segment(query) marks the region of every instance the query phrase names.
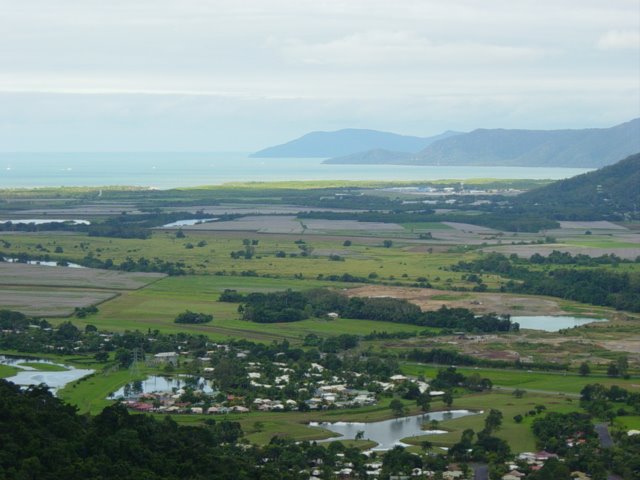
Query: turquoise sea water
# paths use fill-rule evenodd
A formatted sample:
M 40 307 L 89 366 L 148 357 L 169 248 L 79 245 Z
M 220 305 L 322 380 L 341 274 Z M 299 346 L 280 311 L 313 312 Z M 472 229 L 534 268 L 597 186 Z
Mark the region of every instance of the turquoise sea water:
M 511 179 L 561 179 L 584 173 L 589 169 L 563 168 L 491 167 L 402 166 L 392 165 L 324 165 L 319 158 L 249 158 L 247 153 L 230 152 L 192 153 L 137 153 L 0 153 L 0 188 L 75 186 L 104 186 L 111 185 L 144 186 L 162 189 L 203 185 L 215 185 L 229 182 L 248 181 L 319 180 L 424 180 L 486 178 Z

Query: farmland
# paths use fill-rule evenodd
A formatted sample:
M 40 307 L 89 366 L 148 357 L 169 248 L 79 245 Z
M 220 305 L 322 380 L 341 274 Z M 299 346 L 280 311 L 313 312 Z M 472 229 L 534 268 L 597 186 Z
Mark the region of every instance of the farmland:
M 495 272 L 473 275 L 455 268 L 459 261 L 472 262 L 492 251 L 529 257 L 535 253 L 547 255 L 556 250 L 577 253 L 610 253 L 632 260 L 640 242 L 632 224 L 562 222 L 558 228 L 537 232 L 508 232 L 460 221 L 397 221 L 374 221 L 351 219 L 302 218 L 309 206 L 286 202 L 291 196 L 317 203 L 319 193 L 301 185 L 284 184 L 265 190 L 255 185 L 221 187 L 215 195 L 229 194 L 229 203 L 211 200 L 200 190 L 165 193 L 104 191 L 120 198 L 99 200 L 92 192 L 71 192 L 68 200 L 33 198 L 23 203 L 24 209 L 6 213 L 10 217 L 54 215 L 97 222 L 149 214 L 149 207 L 160 204 L 162 211 L 232 217 L 180 228 L 150 227 L 146 238 L 91 235 L 81 231 L 0 231 L 0 249 L 4 256 L 105 266 L 109 268 L 67 268 L 0 262 L 0 307 L 47 319 L 54 329 L 72 322 L 82 332 L 97 331 L 102 337 L 114 339 L 137 331 L 139 335 L 171 335 L 177 352 L 187 341 L 185 335 L 206 339 L 202 343 L 249 341 L 266 348 L 285 343 L 299 355 L 311 354 L 321 341 L 342 335 L 355 338 L 355 347 L 334 353 L 338 361 L 374 358 L 400 368 L 395 372 L 431 383 L 444 365 L 424 365 L 407 359 L 408 352 L 441 349 L 486 362 L 477 367 L 458 365 L 458 371 L 467 376 L 478 375 L 493 382 L 493 389 L 480 393 L 455 386 L 453 407 L 485 412 L 481 415 L 441 422 L 447 433 L 410 439 L 411 450 L 418 453 L 420 441 L 427 439 L 437 446 L 451 447 L 465 429 L 481 430 L 489 408 L 501 409 L 505 421 L 496 436 L 507 441 L 514 452 L 536 448 L 529 415 L 519 424 L 512 418 L 542 404 L 555 413 L 580 410 L 578 395 L 586 384 L 618 385 L 637 393 L 640 343 L 636 315 L 602 306 L 546 296 L 502 292 L 510 277 Z M 356 298 L 408 300 L 425 311 L 438 311 L 441 307 L 467 309 L 478 315 L 574 315 L 603 318 L 609 321 L 555 333 L 532 330 L 484 334 L 387 321 L 310 315 L 303 320 L 285 323 L 259 323 L 242 319 L 242 302 L 219 302 L 226 289 L 242 294 L 305 291 L 321 288 Z M 60 390 L 59 397 L 93 415 L 114 402 L 107 397 L 126 384 L 157 374 L 204 374 L 209 346 L 182 352 L 177 368 L 156 365 L 151 354 L 134 366 L 122 360 L 122 350 L 134 349 L 126 343 L 125 348 L 111 349 L 99 360 L 92 352 L 63 357 L 68 364 L 93 369 L 97 372 Z M 307 426 L 310 421 L 374 421 L 392 418 L 391 401 L 400 397 L 407 414 L 421 413 L 415 401 L 403 398 L 397 386 L 385 393 L 378 391 L 375 405 L 308 411 L 256 411 L 250 390 L 235 390 L 251 409 L 250 413 L 226 413 L 218 418 L 240 422 L 247 440 L 264 446 L 276 435 L 299 440 L 329 439 L 331 432 Z M 622 355 L 628 358 L 630 379 L 608 376 L 606 369 Z M 175 324 L 176 317 L 187 310 L 213 316 L 209 323 Z M 367 213 L 367 210 L 339 208 L 341 200 L 333 191 L 328 194 L 332 206 L 312 209 L 340 214 Z M 398 197 L 413 202 L 414 195 L 377 188 L 371 203 Z M 183 425 L 201 424 L 212 416 L 182 413 L 173 417 Z M 638 263 L 626 262 L 600 267 L 615 272 L 639 272 Z M 617 424 L 630 428 L 638 426 L 637 416 L 629 415 L 616 419 Z M 168 275 L 158 272 L 158 260 L 179 267 Z M 366 448 L 373 446 L 365 440 L 344 439 L 345 444 Z M 586 376 L 576 374 L 581 362 L 588 362 L 592 372 Z M 11 376 L 17 370 L 0 364 L 0 377 Z M 431 412 L 447 408 L 437 397 L 430 405 Z M 547 272 L 549 265 L 529 264 L 531 270 Z M 69 353 L 84 347 L 78 341 L 70 343 Z M 527 390 L 522 399 L 511 395 L 514 389 Z M 541 365 L 562 366 L 556 371 L 542 371 Z M 76 318 L 77 309 L 96 306 Z M 57 358 L 47 350 L 38 357 Z M 286 397 L 273 388 L 268 395 Z M 92 196 L 88 202 L 77 195 Z M 522 361 L 521 369 L 510 368 Z

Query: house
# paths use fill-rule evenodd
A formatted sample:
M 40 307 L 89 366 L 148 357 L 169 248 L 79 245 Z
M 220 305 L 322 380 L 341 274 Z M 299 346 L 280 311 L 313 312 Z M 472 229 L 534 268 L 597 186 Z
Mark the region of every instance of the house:
M 154 355 L 154 360 L 153 360 L 155 364 L 171 364 L 174 366 L 176 366 L 178 362 L 178 354 L 175 352 L 161 352 Z
M 516 470 L 513 470 L 502 476 L 502 480 L 519 480 L 526 476 L 525 475 L 525 474 L 520 472 Z

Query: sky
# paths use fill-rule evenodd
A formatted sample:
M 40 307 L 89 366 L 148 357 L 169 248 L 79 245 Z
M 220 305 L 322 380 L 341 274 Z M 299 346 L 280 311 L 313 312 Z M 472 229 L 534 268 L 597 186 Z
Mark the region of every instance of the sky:
M 640 116 L 640 0 L 90 0 L 0 0 L 0 151 L 251 151 L 290 140 L 310 131 L 367 128 L 425 137 L 449 130 L 468 131 L 478 128 L 516 128 L 539 129 L 608 127 Z

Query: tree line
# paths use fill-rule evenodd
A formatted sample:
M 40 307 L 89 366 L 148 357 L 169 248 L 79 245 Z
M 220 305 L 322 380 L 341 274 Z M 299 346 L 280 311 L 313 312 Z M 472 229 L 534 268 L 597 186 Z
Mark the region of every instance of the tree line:
M 490 314 L 477 316 L 470 310 L 463 308 L 450 308 L 443 306 L 437 311 L 424 312 L 416 305 L 406 300 L 391 298 L 350 297 L 341 293 L 326 289 L 314 289 L 309 291 L 299 292 L 290 290 L 277 292 L 241 294 L 234 290 L 225 290 L 218 300 L 224 302 L 241 303 L 239 310 L 244 320 L 262 323 L 294 322 L 313 317 L 322 317 L 332 313 L 345 318 L 367 320 L 384 321 L 430 327 L 458 330 L 469 332 L 498 332 L 519 331 L 519 325 L 511 321 L 509 316 Z

